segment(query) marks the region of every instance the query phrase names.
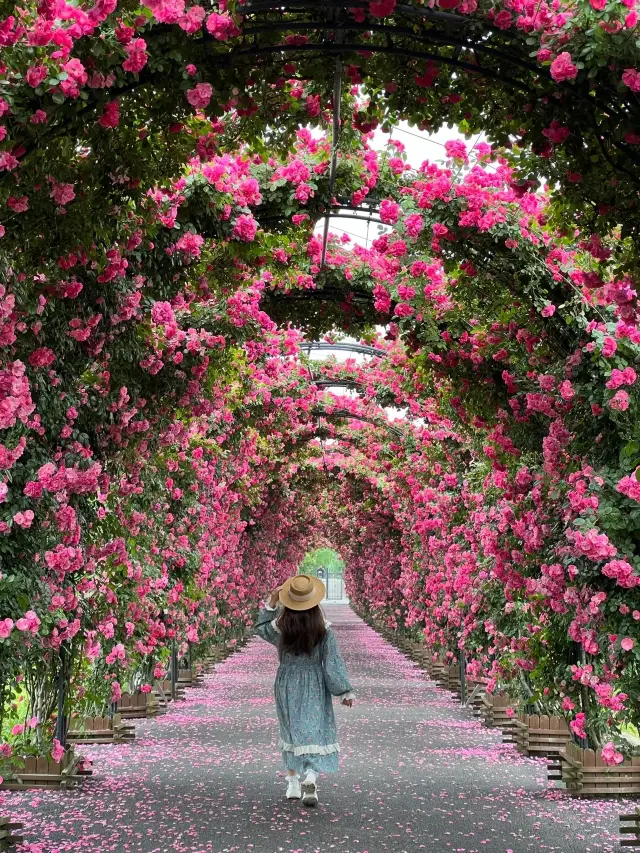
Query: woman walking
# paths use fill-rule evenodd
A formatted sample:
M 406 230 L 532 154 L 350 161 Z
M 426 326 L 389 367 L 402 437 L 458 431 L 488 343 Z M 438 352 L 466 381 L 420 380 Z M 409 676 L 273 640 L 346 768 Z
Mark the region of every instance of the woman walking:
M 274 590 L 261 612 L 257 632 L 264 640 L 278 647 L 280 663 L 275 682 L 276 707 L 280 728 L 280 747 L 288 776 L 287 799 L 300 799 L 307 806 L 315 806 L 318 800 L 316 779 L 319 772 L 337 772 L 339 747 L 332 701 L 333 696 L 338 696 L 343 704 L 351 708 L 354 698 L 344 662 L 339 652 L 335 636 L 319 605 L 325 594 L 324 584 L 318 578 L 298 574 Z

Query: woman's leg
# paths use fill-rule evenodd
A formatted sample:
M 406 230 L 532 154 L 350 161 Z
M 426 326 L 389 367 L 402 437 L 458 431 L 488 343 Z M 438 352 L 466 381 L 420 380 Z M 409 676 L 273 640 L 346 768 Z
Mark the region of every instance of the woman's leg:
M 282 756 L 285 760 L 285 766 L 287 770 L 287 780 L 288 782 L 286 795 L 288 799 L 300 799 L 301 795 L 300 779 L 297 770 L 291 768 L 291 764 L 296 763 L 288 757 L 290 756 Z

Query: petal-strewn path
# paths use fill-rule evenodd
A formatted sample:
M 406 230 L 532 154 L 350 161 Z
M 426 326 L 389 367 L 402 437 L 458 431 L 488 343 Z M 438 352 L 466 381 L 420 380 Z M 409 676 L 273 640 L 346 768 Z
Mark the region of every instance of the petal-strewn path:
M 518 757 L 511 747 L 501 745 L 499 733 L 487 731 L 425 679 L 424 674 L 344 607 L 327 607 L 359 697 L 357 707 L 337 709 L 343 747 L 342 773 L 319 784 L 321 804 L 315 811 L 286 800 L 276 745 L 276 723 L 271 689 L 276 666 L 275 650 L 258 639 L 220 665 L 202 689 L 188 691 L 188 700 L 156 720 L 137 722 L 137 741 L 131 745 L 85 749 L 95 762 L 95 775 L 81 792 L 10 794 L 2 810 L 28 822 L 30 843 L 21 849 L 39 853 L 305 853 L 336 851 L 347 853 L 399 853 L 425 850 L 431 853 L 584 853 L 619 850 L 615 840 L 617 816 L 623 804 L 571 801 L 546 788 L 544 764 Z

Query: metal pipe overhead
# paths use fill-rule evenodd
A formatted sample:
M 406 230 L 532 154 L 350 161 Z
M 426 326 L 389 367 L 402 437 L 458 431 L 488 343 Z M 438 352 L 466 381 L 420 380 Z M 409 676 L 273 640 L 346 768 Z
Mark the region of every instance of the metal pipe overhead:
M 383 350 L 372 346 L 346 342 L 340 342 L 334 343 L 321 341 L 319 342 L 305 342 L 300 345 L 300 349 L 311 351 L 313 350 L 326 351 L 343 351 L 378 357 L 384 357 L 388 354 Z

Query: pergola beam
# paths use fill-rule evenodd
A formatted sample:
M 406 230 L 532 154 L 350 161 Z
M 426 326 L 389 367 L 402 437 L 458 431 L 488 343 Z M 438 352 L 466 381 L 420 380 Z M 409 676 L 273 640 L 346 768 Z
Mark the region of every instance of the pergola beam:
M 332 351 L 337 350 L 378 357 L 384 357 L 387 353 L 382 349 L 367 345 L 345 342 L 337 342 L 335 343 L 322 341 L 316 342 L 305 342 L 300 345 L 300 349 L 304 349 L 310 351 L 314 350 L 325 351 Z

